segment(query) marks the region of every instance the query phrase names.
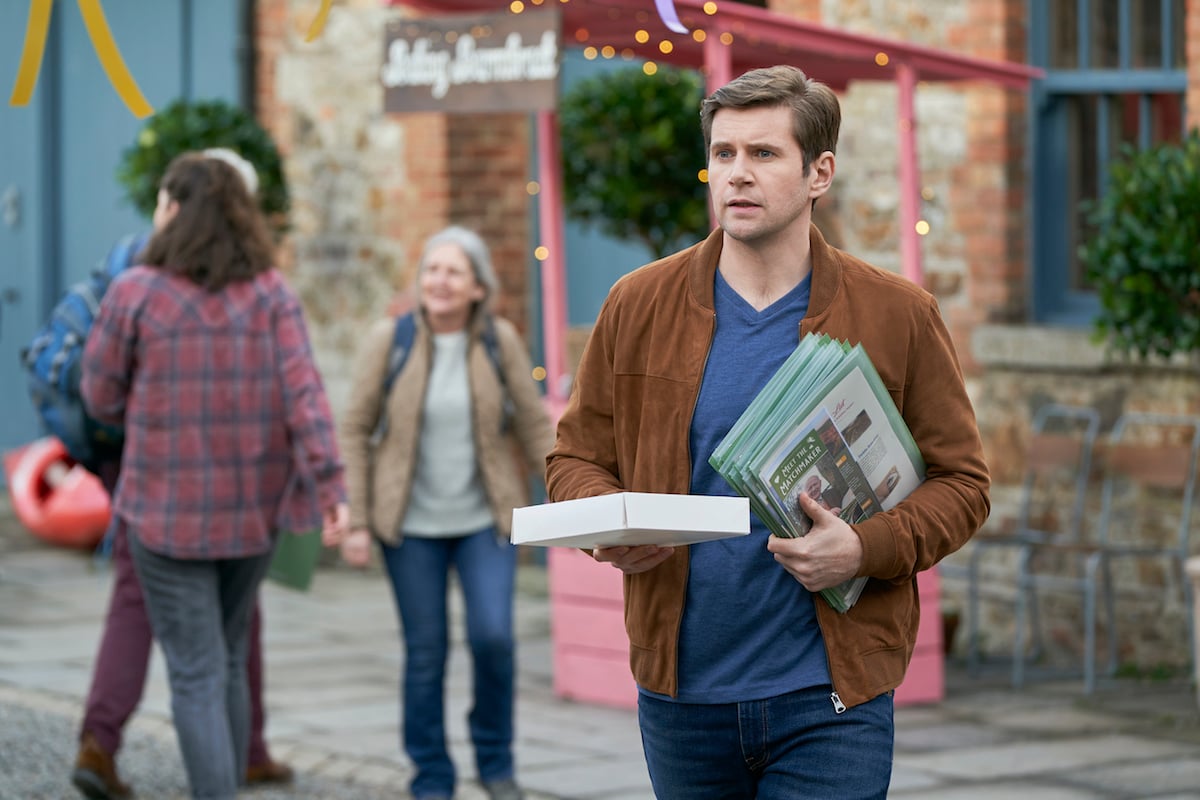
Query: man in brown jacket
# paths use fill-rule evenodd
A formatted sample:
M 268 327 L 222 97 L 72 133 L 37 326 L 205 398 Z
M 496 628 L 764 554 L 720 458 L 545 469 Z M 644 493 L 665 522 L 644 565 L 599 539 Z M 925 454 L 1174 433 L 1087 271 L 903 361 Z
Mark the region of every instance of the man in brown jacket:
M 811 223 L 812 207 L 832 183 L 841 110 L 833 92 L 790 66 L 745 73 L 706 99 L 701 110 L 711 198 L 719 227 L 703 242 L 624 276 L 610 291 L 585 350 L 548 464 L 547 487 L 552 501 L 624 491 L 733 495 L 735 491 L 708 465 L 708 456 L 805 333 L 818 332 L 864 346 L 920 449 L 927 466 L 924 482 L 894 508 L 851 526 L 805 495 L 800 503 L 815 525 L 801 540 L 772 537 L 756 516 L 749 536 L 676 548 L 648 546 L 596 549 L 593 557 L 623 570 L 632 669 L 639 687 L 639 719 L 650 776 L 658 797 L 881 798 L 888 792 L 893 754 L 892 691 L 902 680 L 914 646 L 918 622 L 916 575 L 963 545 L 987 518 L 989 480 L 973 411 L 951 341 L 933 297 L 916 285 L 829 246 Z M 856 605 L 841 615 L 814 593 L 858 575 L 870 578 Z

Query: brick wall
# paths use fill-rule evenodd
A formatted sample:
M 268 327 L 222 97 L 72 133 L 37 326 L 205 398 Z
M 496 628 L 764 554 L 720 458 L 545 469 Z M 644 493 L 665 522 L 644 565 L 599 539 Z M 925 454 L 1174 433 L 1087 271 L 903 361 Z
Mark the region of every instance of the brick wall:
M 284 264 L 313 297 L 313 315 L 341 330 L 322 329 L 326 345 L 344 352 L 355 340 L 347 325 L 337 326 L 333 318 L 344 311 L 356 319 L 369 318 L 386 307 L 386 294 L 407 284 L 424 238 L 450 221 L 479 228 L 492 247 L 505 290 L 500 306 L 526 332 L 531 241 L 529 237 L 531 204 L 524 188 L 530 172 L 527 121 L 502 115 L 448 119 L 434 114 L 382 115 L 380 92 L 364 89 L 376 81 L 385 19 L 411 13 L 364 0 L 335 5 L 322 37 L 310 44 L 302 41 L 315 8 L 303 0 L 260 0 L 257 6 L 257 109 L 286 155 L 295 198 L 294 231 L 285 248 Z M 1025 307 L 1023 267 L 1025 254 L 1023 100 L 1019 93 L 986 87 L 921 86 L 918 91 L 918 140 L 922 181 L 936 225 L 923 241 L 928 288 L 937 293 L 968 372 L 976 371 L 965 343 L 978 323 L 1019 319 Z M 837 210 L 829 224 L 847 232 L 845 247 L 882 267 L 898 270 L 897 191 L 893 85 L 853 85 L 844 99 L 849 113 L 839 154 L 839 186 L 821 211 Z M 885 1 L 771 0 L 772 10 L 855 30 L 893 36 L 986 58 L 1024 58 L 1022 0 L 891 0 Z M 357 207 L 353 212 L 330 209 L 330 194 L 317 186 L 334 174 Z M 362 165 L 365 161 L 385 164 L 392 177 L 381 180 Z M 332 233 L 327 224 L 331 215 L 346 217 L 348 230 Z M 354 292 L 330 283 L 334 275 L 359 282 Z M 946 148 L 939 133 L 965 138 L 961 147 Z M 389 291 L 380 291 L 379 278 L 387 279 Z
M 450 216 L 452 220 L 476 228 L 489 244 L 503 291 L 496 304 L 499 311 L 524 331 L 528 330 L 527 278 L 531 256 L 529 233 L 533 208 L 526 187 L 531 175 L 529 148 L 531 142 L 528 118 L 525 114 L 482 114 L 452 117 L 449 122 L 450 178 Z

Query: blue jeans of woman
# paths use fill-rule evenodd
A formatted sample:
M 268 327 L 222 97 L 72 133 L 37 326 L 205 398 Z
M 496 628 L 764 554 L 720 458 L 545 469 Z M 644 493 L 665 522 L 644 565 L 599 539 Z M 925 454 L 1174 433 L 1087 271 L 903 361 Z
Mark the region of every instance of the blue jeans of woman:
M 444 691 L 449 644 L 448 597 L 450 568 L 457 573 L 465 601 L 466 633 L 472 660 L 474 698 L 468 721 L 479 778 L 486 782 L 513 777 L 514 769 L 512 753 L 515 668 L 513 609 L 516 555 L 515 547 L 498 539 L 494 527 L 465 536 L 448 538 L 404 537 L 398 546 L 383 545 L 383 553 L 403 630 L 405 661 L 402 687 L 404 748 L 417 769 L 410 789 L 414 797 L 453 795 L 456 777 L 446 742 Z
M 863 800 L 886 798 L 892 769 L 894 737 L 893 698 L 889 692 L 837 715 L 830 698 L 830 686 L 811 688 L 763 700 L 726 704 L 692 704 L 671 702 L 641 694 L 638 701 L 639 722 L 648 769 L 657 800 Z
M 193 799 L 226 800 L 235 797 L 240 780 L 246 773 L 250 720 L 249 692 L 246 665 L 251 615 L 260 584 L 270 566 L 271 552 L 248 558 L 208 560 L 178 560 L 145 549 L 132 529 L 126 535 L 154 636 L 162 648 L 167 667 L 173 720 Z

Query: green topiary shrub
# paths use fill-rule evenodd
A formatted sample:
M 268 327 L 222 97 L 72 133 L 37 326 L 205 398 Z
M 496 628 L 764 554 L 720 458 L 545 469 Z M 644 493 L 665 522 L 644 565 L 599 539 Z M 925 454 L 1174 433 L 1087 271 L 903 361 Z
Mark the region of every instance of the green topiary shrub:
M 139 133 L 136 142 L 124 151 L 116 176 L 125 189 L 129 202 L 148 219 L 154 213 L 160 181 L 170 161 L 181 153 L 213 147 L 226 147 L 235 151 L 254 165 L 258 173 L 260 206 L 278 232 L 285 230 L 289 196 L 279 153 L 271 137 L 252 115 L 237 106 L 219 100 L 193 101 L 178 100 L 149 118 Z
M 660 66 L 656 74 L 648 75 L 639 67 L 631 67 L 580 81 L 561 97 L 559 107 L 565 203 L 568 215 L 617 238 L 642 242 L 658 257 L 704 237 L 710 231 L 706 186 L 697 177 L 707 163 L 698 115 L 704 84 L 696 72 Z
M 1126 146 L 1119 160 L 1112 164 L 1104 199 L 1087 207 L 1095 233 L 1080 249 L 1080 255 L 1103 308 L 1096 322 L 1097 336 L 1122 354 L 1134 353 L 1143 358 L 1151 354 L 1162 356 L 1200 351 L 1200 132 L 1194 130 L 1181 144 L 1163 144 L 1141 151 Z

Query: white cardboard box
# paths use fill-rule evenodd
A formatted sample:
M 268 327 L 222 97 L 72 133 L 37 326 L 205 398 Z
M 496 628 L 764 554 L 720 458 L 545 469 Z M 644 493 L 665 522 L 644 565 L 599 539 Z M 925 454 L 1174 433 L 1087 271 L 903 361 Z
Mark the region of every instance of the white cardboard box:
M 749 501 L 743 497 L 710 496 L 623 492 L 618 493 L 518 508 L 513 511 L 512 542 L 518 544 L 588 548 L 604 546 L 657 544 L 664 545 L 682 545 L 749 534 Z

